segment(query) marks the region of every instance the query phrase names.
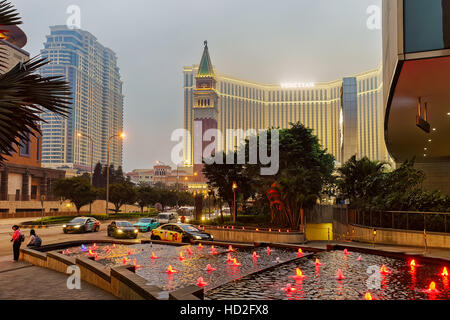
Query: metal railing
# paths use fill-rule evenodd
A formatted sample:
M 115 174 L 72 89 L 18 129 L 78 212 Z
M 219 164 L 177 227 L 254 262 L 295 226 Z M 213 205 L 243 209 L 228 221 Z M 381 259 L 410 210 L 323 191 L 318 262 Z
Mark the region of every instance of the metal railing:
M 394 229 L 398 230 L 421 231 L 444 233 L 450 233 L 450 213 L 424 212 L 398 211 L 379 211 L 363 212 L 355 210 L 336 208 L 333 213 L 335 220 L 341 223 L 361 226 L 373 228 Z

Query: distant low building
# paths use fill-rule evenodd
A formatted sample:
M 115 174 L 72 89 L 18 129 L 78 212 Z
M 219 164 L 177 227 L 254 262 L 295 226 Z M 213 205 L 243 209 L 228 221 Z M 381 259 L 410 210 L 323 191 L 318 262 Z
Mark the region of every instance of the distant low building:
M 174 186 L 178 183 L 182 186 L 187 189 L 188 183 L 193 181 L 192 174 L 192 168 L 182 168 L 174 169 L 170 166 L 158 161 L 153 167 L 152 169 L 136 169 L 131 172 L 125 174 L 125 176 L 130 178 L 130 181 L 136 184 L 147 184 L 152 185 L 161 184 L 165 185 L 169 187 Z

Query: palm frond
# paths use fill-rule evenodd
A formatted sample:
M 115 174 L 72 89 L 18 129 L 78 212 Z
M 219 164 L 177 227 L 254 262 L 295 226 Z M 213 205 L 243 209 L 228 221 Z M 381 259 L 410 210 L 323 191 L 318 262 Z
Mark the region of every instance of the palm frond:
M 14 145 L 20 146 L 22 140 L 26 142 L 31 134 L 40 133 L 39 121 L 43 121 L 40 115 L 44 112 L 52 112 L 58 115 L 67 116 L 69 108 L 71 92 L 69 85 L 62 77 L 43 77 L 37 73 L 37 70 L 49 62 L 42 58 L 34 58 L 24 63 L 19 63 L 7 73 L 0 75 L 0 161 L 4 160 L 1 154 L 10 154 L 14 149 Z
M 3 25 L 17 25 L 22 23 L 21 21 L 18 13 L 12 4 L 6 0 L 1 0 L 0 3 L 0 26 Z

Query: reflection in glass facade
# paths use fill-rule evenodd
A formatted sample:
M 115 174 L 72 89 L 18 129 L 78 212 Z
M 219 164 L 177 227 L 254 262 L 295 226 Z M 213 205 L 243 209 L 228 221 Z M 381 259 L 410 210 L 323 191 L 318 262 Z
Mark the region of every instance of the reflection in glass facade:
M 405 47 L 405 52 L 408 53 L 446 49 L 450 48 L 450 0 L 404 0 L 404 25 Z

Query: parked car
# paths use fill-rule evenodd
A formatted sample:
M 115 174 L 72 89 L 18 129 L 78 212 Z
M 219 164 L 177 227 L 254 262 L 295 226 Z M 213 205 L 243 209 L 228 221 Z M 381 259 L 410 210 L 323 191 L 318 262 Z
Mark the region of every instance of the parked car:
M 63 232 L 66 233 L 74 232 L 75 233 L 83 233 L 91 231 L 92 232 L 98 232 L 100 229 L 100 223 L 97 219 L 90 217 L 77 217 L 73 219 L 68 223 L 63 225 Z
M 151 239 L 154 240 L 158 240 L 178 242 L 192 242 L 196 240 L 204 240 L 213 241 L 213 236 L 200 230 L 195 226 L 190 224 L 176 223 L 169 223 L 152 230 Z
M 157 217 L 157 219 L 160 224 L 161 225 L 176 221 L 177 217 L 176 213 L 172 212 L 163 212 L 165 213 L 160 213 Z
M 141 218 L 132 226 L 136 227 L 139 231 L 140 232 L 148 232 L 160 226 L 160 224 L 156 219 L 152 218 Z
M 118 238 L 131 238 L 136 239 L 138 235 L 138 229 L 131 224 L 130 222 L 126 221 L 112 221 L 108 226 L 107 231 L 107 235 L 111 237 Z

